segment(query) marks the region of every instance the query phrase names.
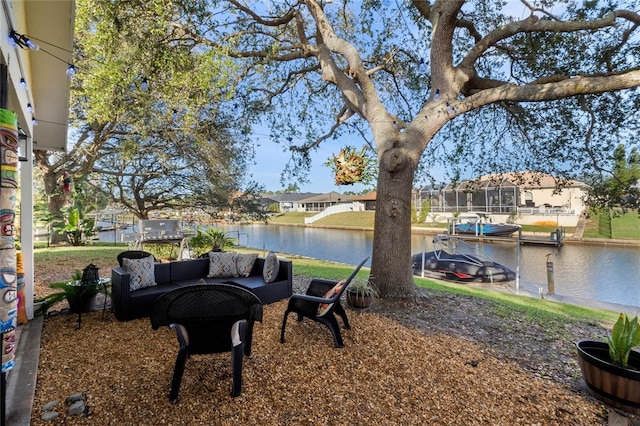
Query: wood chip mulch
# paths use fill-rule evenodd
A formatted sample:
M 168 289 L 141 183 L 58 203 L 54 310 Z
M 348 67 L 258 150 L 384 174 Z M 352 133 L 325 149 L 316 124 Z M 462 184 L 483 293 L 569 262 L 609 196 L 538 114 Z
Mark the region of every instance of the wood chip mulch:
M 263 322 L 255 324 L 252 357 L 244 360 L 242 396 L 230 397 L 231 381 L 230 354 L 194 355 L 188 360 L 177 404 L 170 404 L 168 397 L 177 347 L 175 334 L 167 328 L 152 330 L 148 318 L 120 323 L 108 312 L 103 322 L 101 309 L 82 316 L 82 327 L 77 329 L 77 315 L 63 314 L 45 318 L 36 393 L 31 424 L 104 425 L 520 425 L 606 425 L 609 408 L 564 383 L 542 377 L 511 360 L 501 357 L 487 345 L 440 331 L 425 332 L 381 313 L 348 311 L 353 329 L 342 331 L 346 348 L 336 349 L 327 327 L 306 320 L 299 324 L 291 314 L 287 327 L 285 345 L 278 340 L 286 301 L 265 306 Z M 85 392 L 89 410 L 87 416 L 75 417 L 65 414 L 64 399 L 75 392 Z M 60 418 L 48 424 L 40 419 L 42 406 L 55 399 L 61 401 Z

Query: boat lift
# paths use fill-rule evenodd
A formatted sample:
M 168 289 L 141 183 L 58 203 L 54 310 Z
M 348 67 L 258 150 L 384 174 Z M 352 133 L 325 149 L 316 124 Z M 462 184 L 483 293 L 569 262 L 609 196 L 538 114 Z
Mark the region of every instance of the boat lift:
M 177 259 L 182 260 L 188 258 L 190 252 L 191 252 L 189 243 L 191 236 L 184 233 L 179 219 L 140 219 L 138 226 L 138 232 L 126 233 L 121 234 L 121 238 L 123 242 L 129 242 L 130 249 L 137 250 L 143 250 L 144 243 L 163 244 L 170 244 L 178 247 L 178 252 Z

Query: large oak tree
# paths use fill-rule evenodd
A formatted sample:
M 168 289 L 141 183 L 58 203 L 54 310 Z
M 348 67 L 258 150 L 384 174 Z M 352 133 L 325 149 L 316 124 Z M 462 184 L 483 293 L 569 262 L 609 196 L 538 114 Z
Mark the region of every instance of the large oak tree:
M 581 157 L 592 156 L 594 161 L 619 133 L 613 126 L 626 126 L 633 118 L 638 95 L 631 89 L 640 85 L 638 29 L 640 18 L 631 1 L 583 2 L 473 0 L 351 1 L 326 0 L 270 1 L 230 0 L 195 3 L 188 18 L 174 23 L 184 37 L 235 59 L 241 70 L 234 97 L 243 111 L 267 113 L 274 136 L 288 145 L 302 166 L 310 157 L 315 146 L 350 131 L 369 139 L 379 162 L 376 215 L 371 275 L 382 296 L 407 296 L 414 288 L 410 265 L 411 190 L 419 165 L 444 159 L 458 171 L 473 163 L 473 170 L 510 171 L 517 166 L 533 167 L 545 160 L 574 173 Z M 454 140 L 446 151 L 443 134 Z M 482 148 L 475 145 L 478 140 L 486 143 Z

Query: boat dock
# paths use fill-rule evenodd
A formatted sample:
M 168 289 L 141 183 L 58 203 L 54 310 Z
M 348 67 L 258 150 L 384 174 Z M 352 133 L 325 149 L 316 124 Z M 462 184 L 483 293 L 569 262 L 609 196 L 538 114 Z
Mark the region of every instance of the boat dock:
M 546 236 L 538 235 L 522 235 L 521 230 L 517 236 L 494 236 L 480 235 L 458 234 L 451 234 L 451 235 L 464 240 L 473 241 L 489 242 L 493 241 L 518 242 L 522 245 L 539 245 L 559 247 L 563 246 L 564 236 L 564 229 L 560 228 Z

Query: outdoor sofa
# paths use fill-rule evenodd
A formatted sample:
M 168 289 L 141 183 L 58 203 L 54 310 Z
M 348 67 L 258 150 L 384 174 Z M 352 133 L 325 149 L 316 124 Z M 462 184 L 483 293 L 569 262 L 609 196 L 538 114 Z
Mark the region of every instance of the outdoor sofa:
M 292 293 L 293 274 L 291 261 L 280 259 L 272 253 L 263 258 L 252 255 L 237 254 L 235 261 L 232 253 L 209 253 L 209 257 L 196 259 L 164 262 L 154 262 L 153 256 L 142 259 L 125 259 L 123 266 L 112 269 L 111 282 L 112 286 L 111 297 L 111 308 L 119 322 L 140 318 L 150 317 L 154 301 L 160 296 L 171 290 L 186 286 L 205 283 L 230 283 L 239 285 L 249 290 L 259 298 L 262 304 L 268 304 L 290 297 Z M 145 274 L 153 276 L 142 279 L 147 281 L 146 285 L 140 286 L 141 278 Z M 142 272 L 137 271 L 139 266 Z

